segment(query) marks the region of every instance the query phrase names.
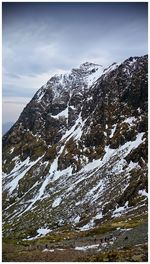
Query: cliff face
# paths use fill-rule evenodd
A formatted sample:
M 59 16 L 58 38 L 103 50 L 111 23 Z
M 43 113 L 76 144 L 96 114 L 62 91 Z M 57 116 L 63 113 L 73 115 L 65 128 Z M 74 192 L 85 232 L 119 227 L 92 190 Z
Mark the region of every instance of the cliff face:
M 3 137 L 3 204 L 4 236 L 24 238 L 35 236 L 40 227 L 45 226 L 52 230 L 60 230 L 64 228 L 75 229 L 81 231 L 88 230 L 100 224 L 115 218 L 128 218 L 132 216 L 144 215 L 147 211 L 147 159 L 148 101 L 148 77 L 147 72 L 148 56 L 130 58 L 119 65 L 115 63 L 106 69 L 99 65 L 91 63 L 84 63 L 77 69 L 73 69 L 70 73 L 63 75 L 55 75 L 38 91 L 23 111 L 15 124 Z

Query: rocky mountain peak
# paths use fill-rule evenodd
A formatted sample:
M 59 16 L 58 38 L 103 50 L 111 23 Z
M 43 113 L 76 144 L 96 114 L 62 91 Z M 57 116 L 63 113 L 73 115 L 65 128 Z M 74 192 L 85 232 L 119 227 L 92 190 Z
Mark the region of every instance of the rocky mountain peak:
M 94 81 L 99 77 L 103 70 L 102 66 L 97 64 L 86 62 L 79 66 L 79 68 L 75 68 L 71 70 L 72 71 L 65 74 L 57 74 L 50 78 L 50 80 L 37 92 L 36 97 L 36 98 L 39 103 L 41 99 L 48 90 L 52 90 L 53 95 L 53 99 L 58 98 L 60 94 L 62 94 L 65 90 L 65 92 L 69 92 L 78 88 L 78 91 L 80 88 L 80 92 L 81 92 L 91 86 Z
M 129 58 L 121 64 L 112 64 L 106 70 L 100 65 L 86 62 L 66 75 L 55 75 L 38 91 L 23 111 L 15 124 L 3 138 L 3 199 L 4 237 L 11 237 L 15 235 L 19 240 L 37 237 L 37 230 L 45 226 L 53 232 L 67 229 L 79 232 L 90 232 L 103 224 L 135 218 L 147 216 L 147 152 L 148 100 L 147 96 L 148 80 L 147 69 L 148 65 L 147 56 Z
M 94 69 L 96 72 L 99 68 L 104 67 L 102 65 L 89 62 L 86 62 L 82 64 L 79 66 L 80 69 L 86 72 L 87 70 L 88 73 L 92 71 L 94 72 Z

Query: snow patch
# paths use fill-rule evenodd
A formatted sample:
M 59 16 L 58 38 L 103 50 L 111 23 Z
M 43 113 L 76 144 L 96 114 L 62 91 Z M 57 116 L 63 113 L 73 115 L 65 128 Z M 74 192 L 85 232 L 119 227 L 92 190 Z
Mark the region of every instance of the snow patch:
M 55 208 L 60 205 L 60 204 L 62 200 L 62 199 L 63 198 L 60 197 L 56 198 L 52 205 L 52 208 Z
M 104 69 L 103 73 L 106 74 L 107 74 L 114 70 L 118 68 L 119 64 L 117 63 L 113 63 L 113 64 L 108 67 L 109 68 Z
M 139 190 L 138 194 L 142 196 L 144 196 L 148 198 L 148 192 L 147 194 L 146 190 Z
M 121 158 L 120 160 L 116 162 L 112 169 L 112 173 L 118 174 L 119 173 L 123 172 L 124 171 L 123 168 L 127 163 L 125 159 Z
M 98 213 L 94 218 L 95 219 L 102 219 L 103 217 L 102 212 Z
M 85 199 L 88 197 L 91 197 L 92 200 L 97 200 L 98 196 L 99 198 L 99 194 L 104 188 L 104 180 L 100 180 L 98 184 L 95 186 L 86 194 Z
M 79 247 L 75 247 L 75 250 L 84 251 L 91 249 L 97 249 L 99 246 L 99 244 L 93 244 L 95 245 L 91 245 Z
M 111 133 L 109 137 L 112 138 L 116 130 L 117 124 L 114 124 L 111 130 Z
M 87 98 L 87 102 L 93 99 L 92 95 L 91 97 Z
M 88 76 L 86 80 L 89 87 L 90 86 L 94 84 L 92 83 L 95 83 L 98 78 L 100 78 L 103 72 L 103 67 L 101 66 L 99 66 L 95 68 L 95 72 Z
M 136 118 L 134 117 L 129 117 L 127 118 L 123 121 L 124 124 L 124 122 L 129 124 L 130 125 L 134 124 L 132 123 L 136 121 Z
M 64 175 L 71 176 L 72 175 L 72 171 L 73 169 L 71 166 L 61 171 L 59 170 L 60 171 L 55 171 L 55 172 L 52 177 L 51 181 L 53 182 L 57 180 L 62 176 Z
M 62 141 L 67 138 L 68 141 L 71 137 L 73 137 L 77 140 L 81 140 L 80 139 L 82 135 L 82 129 L 86 121 L 85 119 L 83 122 L 81 115 L 81 113 L 80 113 L 78 118 L 75 123 L 70 129 L 71 130 L 67 130 L 65 134 L 62 137 L 61 141 Z
M 75 224 L 79 223 L 80 219 L 80 216 L 77 216 L 77 217 L 73 219 L 73 220 Z
M 54 249 L 45 249 L 41 252 L 54 252 Z
M 58 118 L 63 117 L 67 119 L 68 119 L 68 107 L 56 115 L 51 115 L 51 117 L 58 119 Z
M 12 154 L 15 148 L 13 146 L 10 150 L 10 154 Z
M 94 220 L 92 219 L 91 218 L 90 222 L 85 225 L 84 226 L 79 228 L 81 232 L 82 231 L 86 231 L 89 230 L 94 227 Z
M 44 85 L 43 85 L 39 91 L 37 93 L 37 102 L 40 103 L 42 98 L 43 98 L 43 97 L 45 93 L 45 89 L 47 88 L 47 84 L 46 84 Z
M 6 184 L 5 189 L 9 189 L 9 192 L 10 194 L 17 188 L 19 180 L 23 178 L 27 172 L 31 169 L 31 167 L 35 165 L 35 164 L 44 156 L 40 157 L 35 161 L 30 162 L 29 156 L 26 160 L 25 160 L 19 164 L 16 165 L 9 175 L 7 175 L 9 179 L 10 177 L 11 179 L 11 181 L 10 182 Z
M 104 136 L 107 137 L 107 134 L 104 130 Z
M 126 213 L 126 211 L 128 208 L 128 200 L 123 207 L 119 207 L 114 210 L 112 216 L 113 217 L 117 217 L 121 216 L 125 211 Z
M 44 235 L 44 236 L 53 230 L 46 228 L 39 228 L 37 231 L 37 232 L 39 236 Z
M 76 110 L 76 109 L 73 105 L 69 105 L 69 106 L 72 110 Z
M 139 168 L 140 167 L 138 163 L 139 162 L 133 162 L 131 160 L 128 166 L 128 169 L 131 170 L 137 168 Z
M 34 240 L 40 238 L 38 237 L 43 237 L 47 234 L 53 231 L 51 229 L 40 227 L 42 228 L 39 228 L 36 232 L 39 234 L 34 237 L 27 237 L 27 239 L 23 239 L 23 241 L 27 240 L 31 241 L 29 240 Z

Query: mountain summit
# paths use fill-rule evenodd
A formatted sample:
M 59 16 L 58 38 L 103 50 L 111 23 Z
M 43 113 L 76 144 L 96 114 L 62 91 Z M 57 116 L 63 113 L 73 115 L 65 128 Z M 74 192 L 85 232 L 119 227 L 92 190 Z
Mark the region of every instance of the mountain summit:
M 147 144 L 148 103 L 147 94 L 148 89 L 147 60 L 147 55 L 140 57 L 131 57 L 119 65 L 115 63 L 106 68 L 94 63 L 85 62 L 78 68 L 74 69 L 68 74 L 54 76 L 43 86 L 37 92 L 24 109 L 18 120 L 13 126 L 3 137 L 3 234 L 4 238 L 27 240 L 39 238 L 43 235 L 61 232 L 75 232 L 85 234 L 91 234 L 103 226 L 109 224 L 109 231 L 120 230 L 126 226 L 130 228 L 138 225 L 142 219 L 146 219 L 147 215 Z M 113 232 L 115 239 L 118 244 L 117 235 Z M 38 231 L 42 230 L 48 230 L 45 234 Z M 137 244 L 143 243 L 139 239 Z

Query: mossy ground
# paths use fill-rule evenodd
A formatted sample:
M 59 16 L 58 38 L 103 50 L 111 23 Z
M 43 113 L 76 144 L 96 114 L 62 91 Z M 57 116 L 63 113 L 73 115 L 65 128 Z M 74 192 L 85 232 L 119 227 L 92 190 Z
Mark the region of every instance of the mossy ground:
M 148 261 L 147 231 L 148 226 L 147 221 L 147 213 L 145 215 L 127 219 L 123 218 L 117 219 L 112 219 L 112 221 L 106 222 L 102 224 L 91 230 L 82 232 L 78 230 L 63 229 L 58 231 L 47 234 L 47 236 L 38 239 L 32 240 L 19 240 L 7 238 L 3 238 L 3 261 L 11 262 L 9 261 L 20 262 L 25 261 L 31 262 L 38 261 L 42 262 L 61 261 L 93 262 L 126 261 L 131 261 L 135 262 Z M 111 235 L 117 238 L 112 246 L 109 246 L 99 251 L 93 249 L 85 251 L 81 251 L 75 250 L 76 246 L 92 245 L 93 244 L 99 243 L 100 239 Z M 52 252 L 49 251 L 45 252 L 42 250 L 46 248 L 55 250 Z M 124 230 L 121 234 L 119 230 Z M 125 240 L 128 235 L 129 240 Z M 60 249 L 65 249 L 62 251 L 58 250 Z M 132 239 L 130 242 L 130 237 Z
M 127 261 L 132 262 L 139 262 L 148 261 L 148 247 L 146 243 L 145 245 L 130 247 L 125 247 L 118 250 L 113 250 L 105 252 L 102 252 L 90 255 L 84 256 L 78 258 L 78 261 L 87 262 L 123 262 Z

